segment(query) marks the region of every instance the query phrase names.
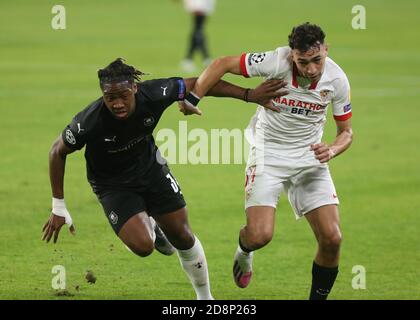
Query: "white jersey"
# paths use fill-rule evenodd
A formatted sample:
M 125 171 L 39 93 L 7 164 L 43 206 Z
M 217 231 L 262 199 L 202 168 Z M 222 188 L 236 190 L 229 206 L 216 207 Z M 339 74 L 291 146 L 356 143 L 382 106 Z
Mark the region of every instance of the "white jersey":
M 215 0 L 184 0 L 184 4 L 185 8 L 187 11 L 192 13 L 196 12 L 200 12 L 206 15 L 207 15 L 211 14 L 214 10 L 215 4 Z
M 263 77 L 267 79 L 284 79 L 287 83 L 288 95 L 272 100 L 280 109 L 280 114 L 259 106 L 255 115 L 251 120 L 246 134 L 251 147 L 263 149 L 265 164 L 272 165 L 303 167 L 311 166 L 320 164 L 310 149 L 310 145 L 321 142 L 328 106 L 332 104 L 334 118 L 340 122 L 349 119 L 352 115 L 350 100 L 350 88 L 348 80 L 342 69 L 330 58 L 326 58 L 323 74 L 318 82 L 304 84 L 298 83 L 297 69 L 291 58 L 291 49 L 287 47 L 280 47 L 273 51 L 243 54 L 240 61 L 241 72 L 246 77 Z M 250 161 L 255 162 L 255 153 Z

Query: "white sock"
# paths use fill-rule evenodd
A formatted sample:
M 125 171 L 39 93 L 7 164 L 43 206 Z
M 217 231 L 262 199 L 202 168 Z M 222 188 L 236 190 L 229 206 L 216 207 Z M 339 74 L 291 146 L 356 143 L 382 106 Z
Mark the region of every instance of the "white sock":
M 195 242 L 192 248 L 185 250 L 177 250 L 178 257 L 184 270 L 187 274 L 192 284 L 197 296 L 197 300 L 214 300 L 211 294 L 210 289 L 208 270 L 205 254 L 203 248 L 199 240 L 195 235 Z
M 238 246 L 235 256 L 237 258 L 238 262 L 239 265 L 243 273 L 244 272 L 248 272 L 252 271 L 252 265 L 253 255 L 253 251 L 249 252 L 247 252 L 243 251 L 239 245 Z

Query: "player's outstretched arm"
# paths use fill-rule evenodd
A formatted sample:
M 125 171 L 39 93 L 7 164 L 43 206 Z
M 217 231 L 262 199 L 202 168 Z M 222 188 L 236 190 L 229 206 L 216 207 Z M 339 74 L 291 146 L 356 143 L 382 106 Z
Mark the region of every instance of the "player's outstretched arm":
M 209 90 L 214 87 L 219 80 L 227 73 L 239 75 L 241 74 L 240 65 L 240 60 L 241 56 L 228 56 L 226 57 L 221 57 L 214 60 L 202 73 L 197 80 L 193 89 L 194 94 L 198 97 L 201 98 L 206 95 Z
M 42 230 L 43 234 L 42 240 L 49 242 L 54 234 L 54 244 L 57 241 L 60 230 L 64 224 L 69 224 L 71 234 L 75 234 L 75 229 L 70 215 L 66 208 L 64 201 L 64 177 L 66 156 L 74 151 L 65 145 L 60 135 L 53 144 L 53 145 L 49 153 L 49 168 L 50 180 L 52 191 L 53 200 L 52 201 L 52 213 L 48 220 L 44 225 Z
M 195 82 L 193 88 L 189 90 L 190 93 L 186 96 L 185 100 L 179 103 L 180 110 L 184 115 L 195 114 L 202 115 L 201 111 L 197 108 L 196 109 L 198 103 L 203 96 L 207 95 L 210 89 L 214 87 L 218 83 L 225 73 L 230 72 L 234 74 L 240 74 L 240 56 L 230 56 L 215 59 L 203 72 Z
M 340 121 L 336 120 L 337 131 L 337 135 L 335 141 L 330 145 L 323 143 L 311 145 L 311 149 L 314 151 L 316 159 L 318 159 L 321 163 L 325 163 L 340 154 L 347 150 L 350 146 L 353 139 L 353 135 L 351 123 L 350 119 L 344 121 Z
M 271 79 L 263 82 L 254 89 L 240 87 L 228 82 L 221 80 L 218 81 L 215 86 L 210 89 L 206 94 L 207 96 L 224 97 L 229 97 L 239 99 L 247 102 L 256 103 L 276 112 L 279 112 L 278 108 L 273 105 L 271 101 L 273 98 L 285 95 L 289 93 L 285 88 L 288 83 L 282 80 Z
M 284 87 L 288 84 L 282 80 L 267 80 L 262 83 L 253 89 L 240 87 L 229 82 L 220 80 L 206 93 L 206 96 L 223 97 L 228 97 L 237 99 L 252 103 L 256 103 L 276 112 L 279 112 L 278 108 L 273 105 L 271 101 L 272 98 L 280 96 L 287 95 L 288 91 Z M 180 101 L 179 105 L 180 111 L 185 115 L 196 114 L 201 115 L 202 113 L 200 109 L 196 106 L 190 105 Z M 197 78 L 184 79 L 186 85 L 187 93 L 189 93 L 194 88 Z

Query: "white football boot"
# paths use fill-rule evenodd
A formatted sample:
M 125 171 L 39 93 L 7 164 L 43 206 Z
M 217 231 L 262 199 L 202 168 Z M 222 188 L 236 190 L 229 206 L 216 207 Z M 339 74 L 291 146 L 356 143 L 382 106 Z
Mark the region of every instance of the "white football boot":
M 233 273 L 233 277 L 235 282 L 238 287 L 242 288 L 246 288 L 249 284 L 251 280 L 252 274 L 252 268 L 253 252 L 247 253 L 241 250 L 239 246 L 235 254 L 234 258 Z

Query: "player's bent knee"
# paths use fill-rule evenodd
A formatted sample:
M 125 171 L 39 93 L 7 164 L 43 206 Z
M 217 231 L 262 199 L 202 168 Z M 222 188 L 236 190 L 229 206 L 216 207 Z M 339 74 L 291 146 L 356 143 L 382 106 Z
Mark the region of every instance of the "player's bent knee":
M 258 238 L 256 242 L 256 246 L 260 248 L 268 244 L 272 239 L 272 234 L 270 233 L 267 233 L 263 234 Z
M 340 233 L 336 233 L 325 237 L 321 237 L 319 241 L 319 244 L 322 250 L 331 252 L 335 252 L 339 251 L 341 245 L 342 239 L 342 237 Z
M 146 257 L 152 254 L 153 250 L 154 249 L 147 249 L 140 248 L 136 249 L 132 250 L 131 248 L 132 252 L 141 257 Z
M 153 253 L 154 247 L 153 241 L 149 243 L 145 244 L 127 244 L 127 247 L 135 254 L 141 257 L 146 257 Z
M 272 240 L 273 234 L 271 231 L 259 231 L 261 232 L 251 234 L 250 240 L 249 238 L 247 242 L 247 243 L 250 248 L 250 249 L 255 250 L 263 247 L 269 243 Z

